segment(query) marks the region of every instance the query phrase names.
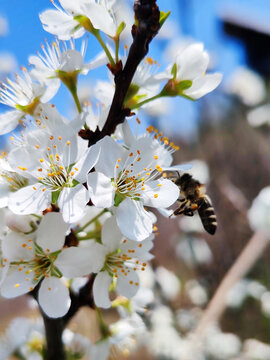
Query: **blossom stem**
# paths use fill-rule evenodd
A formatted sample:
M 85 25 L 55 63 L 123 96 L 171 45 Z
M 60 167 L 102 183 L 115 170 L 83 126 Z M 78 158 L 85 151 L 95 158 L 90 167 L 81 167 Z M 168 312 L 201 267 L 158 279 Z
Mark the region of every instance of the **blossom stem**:
M 113 68 L 115 65 L 114 59 L 113 58 L 108 48 L 102 38 L 99 31 L 98 30 L 94 30 L 93 32 L 92 30 L 92 33 L 96 38 L 99 42 L 107 56 L 110 63 Z
M 70 91 L 72 95 L 78 111 L 80 114 L 82 111 L 81 105 L 80 103 L 77 92 L 77 88 L 75 87 L 76 88 L 71 87 L 73 88 L 69 88 Z
M 130 107 L 131 110 L 140 108 L 142 106 L 154 100 L 158 99 L 163 96 L 165 96 L 160 93 L 156 95 L 145 100 Z
M 89 221 L 83 226 L 78 229 L 74 232 L 75 235 L 81 232 L 86 228 L 97 220 L 99 220 L 97 219 L 109 210 L 105 209 L 103 210 L 92 219 Z
M 96 307 L 96 311 L 99 327 L 102 337 L 103 338 L 105 338 L 111 335 L 110 332 L 110 331 L 107 325 L 104 321 L 100 309 Z
M 120 40 L 118 35 L 115 39 L 115 62 L 118 63 L 119 59 L 119 44 Z

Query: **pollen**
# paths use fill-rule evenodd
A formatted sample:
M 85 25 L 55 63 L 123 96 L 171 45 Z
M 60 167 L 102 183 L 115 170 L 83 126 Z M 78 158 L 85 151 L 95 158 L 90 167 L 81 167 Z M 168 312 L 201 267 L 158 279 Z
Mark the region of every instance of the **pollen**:
M 19 169 L 23 171 L 26 171 L 28 169 L 25 167 L 18 166 Z
M 158 194 L 154 194 L 154 198 L 157 198 L 158 196 Z
M 148 65 L 153 65 L 154 61 L 151 57 L 147 57 L 146 59 L 146 63 L 150 64 Z

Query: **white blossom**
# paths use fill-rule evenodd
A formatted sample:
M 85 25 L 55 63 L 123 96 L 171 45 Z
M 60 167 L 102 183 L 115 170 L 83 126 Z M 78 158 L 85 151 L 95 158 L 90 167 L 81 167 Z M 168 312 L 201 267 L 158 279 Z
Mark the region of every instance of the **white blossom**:
M 51 317 L 59 317 L 64 316 L 70 306 L 69 290 L 62 280 L 62 276 L 71 277 L 81 276 L 91 273 L 91 268 L 89 262 L 89 257 L 92 250 L 90 247 L 88 249 L 73 247 L 63 249 L 66 233 L 69 227 L 62 219 L 61 213 L 48 213 L 43 218 L 36 232 L 26 235 L 15 232 L 9 232 L 3 241 L 3 258 L 10 262 L 9 270 L 1 285 L 1 295 L 7 298 L 11 298 L 19 296 L 33 290 L 38 283 L 42 281 L 39 289 L 38 300 L 40 305 L 45 313 Z
M 140 270 L 144 271 L 145 267 L 147 266 L 146 261 L 153 257 L 149 252 L 153 245 L 153 236 L 139 243 L 128 239 L 125 239 L 118 228 L 115 217 L 112 217 L 106 220 L 102 228 L 101 239 L 101 244 L 97 244 L 95 254 L 94 252 L 89 260 L 99 271 L 94 281 L 93 290 L 95 304 L 99 307 L 108 308 L 112 305 L 109 296 L 109 290 L 112 283 L 114 283 L 117 294 L 130 298 L 133 297 L 137 292 L 139 288 L 139 278 L 137 273 Z
M 22 68 L 23 72 L 23 76 L 16 75 L 15 81 L 8 78 L 5 83 L 2 84 L 0 90 L 0 102 L 4 104 L 14 108 L 16 110 L 11 110 L 4 113 L 0 115 L 0 135 L 6 134 L 16 128 L 18 125 L 23 123 L 23 119 L 26 114 L 34 115 L 37 107 L 41 100 L 47 102 L 49 98 L 43 99 L 45 95 L 46 89 L 45 85 L 40 83 L 34 82 L 27 70 L 24 68 Z
M 174 66 L 169 67 L 167 71 L 171 71 L 171 76 L 175 76 L 175 80 L 177 84 L 178 89 L 183 95 L 193 99 L 197 99 L 201 97 L 214 90 L 220 83 L 222 79 L 222 75 L 219 73 L 209 74 L 205 74 L 208 66 L 209 60 L 209 56 L 206 51 L 204 51 L 202 43 L 196 43 L 186 47 L 177 54 L 175 61 Z
M 157 140 L 146 137 L 140 138 L 134 142 L 128 151 L 119 145 L 111 138 L 107 136 L 99 142 L 101 149 L 99 160 L 95 166 L 96 172 L 89 174 L 87 183 L 91 199 L 95 206 L 104 208 L 108 208 L 112 207 L 115 212 L 118 225 L 123 235 L 132 240 L 140 241 L 148 237 L 152 231 L 152 220 L 150 215 L 144 208 L 144 206 L 167 208 L 177 200 L 179 193 L 179 188 L 171 181 L 163 178 L 157 179 L 157 177 L 162 171 L 162 166 L 168 164 L 168 159 L 169 153 L 164 150 Z
M 72 37 L 76 38 L 80 37 L 84 34 L 85 30 L 92 31 L 93 28 L 99 30 L 112 37 L 115 36 L 117 28 L 112 7 L 114 2 L 106 0 L 77 0 L 76 2 L 69 0 L 58 0 L 62 7 L 60 7 L 54 2 L 52 2 L 56 9 L 56 10 L 51 9 L 47 10 L 40 14 L 40 19 L 43 25 L 43 29 L 54 35 L 58 36 L 59 39 L 63 40 L 67 40 Z
M 16 214 L 22 215 L 26 214 L 37 213 L 44 210 L 52 203 L 57 203 L 63 214 L 64 220 L 71 223 L 76 221 L 84 215 L 85 207 L 89 200 L 88 193 L 83 184 L 86 180 L 87 174 L 96 163 L 99 153 L 99 147 L 95 146 L 86 149 L 82 155 L 80 151 L 77 135 L 70 126 L 64 124 L 52 132 L 37 130 L 29 134 L 28 133 L 27 144 L 12 150 L 9 155 L 9 161 L 13 168 L 16 168 L 19 173 L 32 175 L 36 180 L 35 184 L 24 187 L 9 197 L 9 208 Z

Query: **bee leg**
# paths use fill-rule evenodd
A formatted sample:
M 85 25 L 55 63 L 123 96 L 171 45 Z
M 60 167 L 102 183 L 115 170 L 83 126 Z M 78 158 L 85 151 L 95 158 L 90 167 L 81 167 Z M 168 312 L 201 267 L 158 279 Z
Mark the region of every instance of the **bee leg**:
M 190 216 L 190 217 L 194 216 L 194 212 L 193 211 L 191 208 L 186 208 L 185 210 L 184 208 L 183 214 L 186 216 Z

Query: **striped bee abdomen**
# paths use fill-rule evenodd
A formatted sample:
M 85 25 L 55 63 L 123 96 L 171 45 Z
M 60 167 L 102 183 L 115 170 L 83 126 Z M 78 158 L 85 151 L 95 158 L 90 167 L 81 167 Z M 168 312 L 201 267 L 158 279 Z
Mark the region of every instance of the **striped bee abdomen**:
M 198 213 L 201 219 L 204 228 L 208 233 L 212 235 L 216 232 L 217 226 L 217 220 L 214 209 L 209 198 L 205 195 L 205 196 L 200 198 L 200 203 L 198 209 Z

